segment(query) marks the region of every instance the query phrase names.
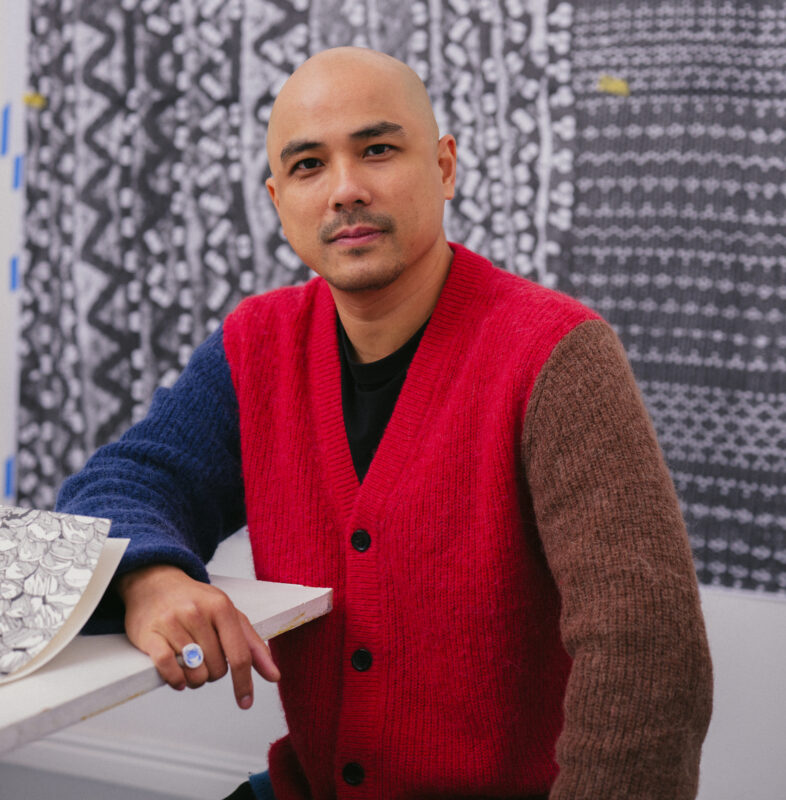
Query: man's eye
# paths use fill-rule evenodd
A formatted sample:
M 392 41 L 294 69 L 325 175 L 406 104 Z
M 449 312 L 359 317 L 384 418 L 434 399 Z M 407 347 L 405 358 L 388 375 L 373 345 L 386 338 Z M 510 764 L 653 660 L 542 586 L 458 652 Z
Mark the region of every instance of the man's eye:
M 308 158 L 302 159 L 294 164 L 292 168 L 292 172 L 301 171 L 309 171 L 317 168 L 321 163 L 319 159 L 311 157 L 313 158 Z
M 395 149 L 390 145 L 386 144 L 374 144 L 369 146 L 366 150 L 366 155 L 376 156 L 383 155 Z

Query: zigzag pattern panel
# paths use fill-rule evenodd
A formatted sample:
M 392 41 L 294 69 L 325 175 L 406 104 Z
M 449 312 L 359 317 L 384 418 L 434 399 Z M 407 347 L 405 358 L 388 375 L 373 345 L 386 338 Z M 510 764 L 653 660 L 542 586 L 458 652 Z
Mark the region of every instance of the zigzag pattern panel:
M 682 499 L 700 579 L 707 584 L 786 593 L 786 233 L 786 9 L 780 2 L 736 3 L 719 1 L 682 4 L 625 2 L 578 4 L 571 37 L 577 130 L 571 260 L 565 263 L 558 285 L 600 310 L 617 328 L 637 374 Z M 603 74 L 628 81 L 629 96 L 604 93 L 597 88 Z
M 574 122 L 569 55 L 572 5 L 544 0 L 449 0 L 443 4 L 412 0 L 385 7 L 372 0 L 32 0 L 31 84 L 47 104 L 31 121 L 27 232 L 30 266 L 25 275 L 19 468 L 20 503 L 49 507 L 63 478 L 79 468 L 93 448 L 114 438 L 144 413 L 155 386 L 172 382 L 196 346 L 244 295 L 306 280 L 310 275 L 287 245 L 263 184 L 268 172 L 264 141 L 272 101 L 286 76 L 313 52 L 338 44 L 374 46 L 409 62 L 427 82 L 442 129 L 457 134 L 460 152 L 460 188 L 446 219 L 450 236 L 488 254 L 510 269 L 553 285 L 571 215 Z

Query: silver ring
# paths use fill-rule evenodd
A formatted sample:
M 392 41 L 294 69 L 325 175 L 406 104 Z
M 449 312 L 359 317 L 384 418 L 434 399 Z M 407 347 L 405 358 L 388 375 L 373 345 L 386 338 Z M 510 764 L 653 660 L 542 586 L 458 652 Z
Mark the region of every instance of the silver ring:
M 194 669 L 202 665 L 204 658 L 203 652 L 200 646 L 196 643 L 192 642 L 184 646 L 181 652 L 181 656 L 183 664 L 186 668 Z

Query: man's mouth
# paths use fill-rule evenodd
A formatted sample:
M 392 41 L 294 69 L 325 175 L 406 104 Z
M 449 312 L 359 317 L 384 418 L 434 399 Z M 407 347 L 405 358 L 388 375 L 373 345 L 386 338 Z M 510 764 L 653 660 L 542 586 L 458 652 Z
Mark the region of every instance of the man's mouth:
M 380 237 L 384 232 L 378 228 L 367 226 L 355 226 L 357 227 L 345 228 L 340 230 L 329 239 L 330 243 L 342 245 L 357 246 L 370 243 Z

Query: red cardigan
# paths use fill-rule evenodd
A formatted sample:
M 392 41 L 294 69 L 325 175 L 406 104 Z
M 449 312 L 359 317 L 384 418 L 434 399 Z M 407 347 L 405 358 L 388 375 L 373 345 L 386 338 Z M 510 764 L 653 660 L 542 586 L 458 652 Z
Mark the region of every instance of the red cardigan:
M 328 287 L 321 279 L 247 300 L 225 321 L 224 344 L 238 399 L 248 522 L 258 578 L 334 587 L 334 612 L 272 643 L 282 677 L 280 689 L 290 734 L 271 749 L 270 770 L 277 798 L 520 796 L 547 792 L 556 776 L 555 744 L 563 723 L 562 702 L 571 663 L 559 636 L 559 597 L 539 543 L 532 505 L 523 485 L 519 446 L 528 400 L 540 371 L 557 344 L 572 328 L 596 316 L 577 302 L 502 271 L 457 246 L 452 267 L 367 476 L 359 486 L 353 467 L 343 425 L 335 309 Z
M 274 642 L 290 734 L 271 751 L 270 764 L 277 798 L 520 797 L 549 790 L 549 800 L 691 800 L 696 795 L 700 751 L 711 708 L 711 667 L 691 554 L 676 495 L 622 347 L 608 326 L 574 301 L 506 274 L 458 246 L 449 277 L 419 347 L 387 429 L 362 487 L 357 483 L 343 427 L 334 304 L 322 280 L 246 301 L 200 349 L 173 388 L 157 390 L 149 415 L 117 442 L 101 448 L 61 490 L 59 510 L 113 518 L 112 534 L 133 539 L 121 566 L 124 572 L 151 563 L 173 563 L 200 579 L 221 533 L 235 530 L 248 515 L 258 576 L 335 587 L 336 611 Z

